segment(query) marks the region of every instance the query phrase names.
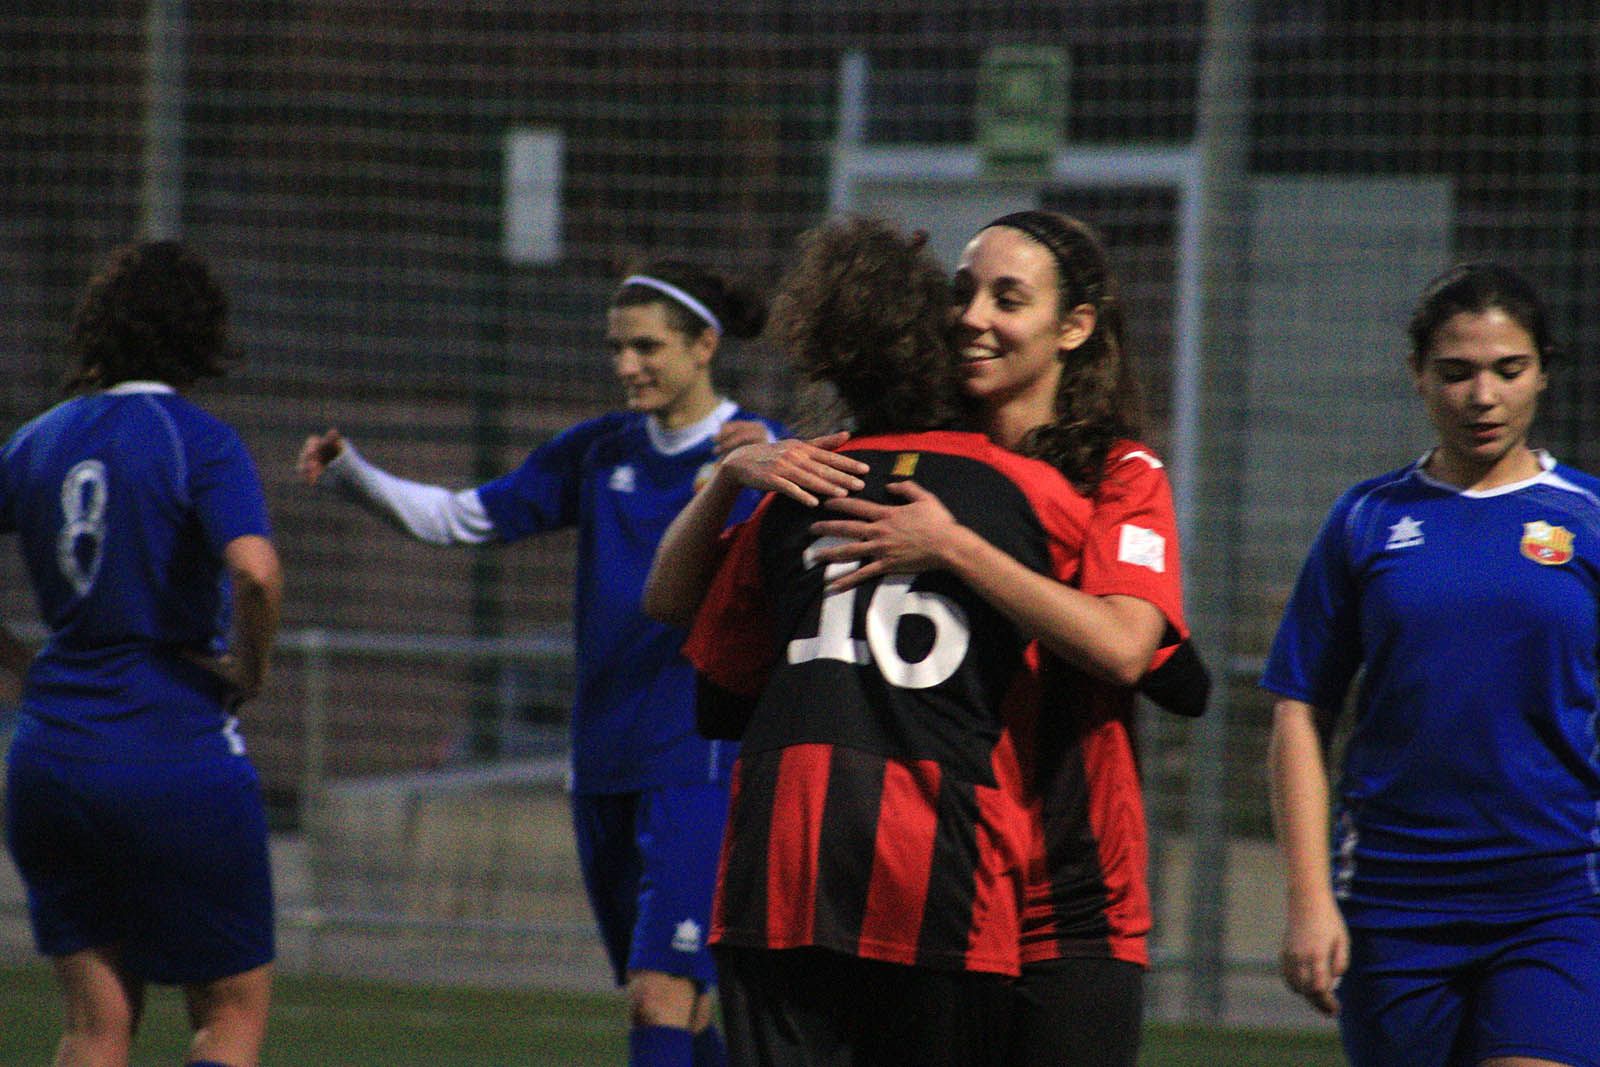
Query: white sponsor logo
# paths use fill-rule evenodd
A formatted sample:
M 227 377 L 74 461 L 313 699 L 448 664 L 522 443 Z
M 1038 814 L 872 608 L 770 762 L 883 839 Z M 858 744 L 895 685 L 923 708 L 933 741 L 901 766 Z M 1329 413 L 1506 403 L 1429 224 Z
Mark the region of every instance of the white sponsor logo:
M 635 469 L 630 465 L 621 465 L 612 470 L 608 484 L 609 489 L 616 492 L 631 493 L 635 491 L 636 479 Z
M 671 943 L 672 948 L 676 951 L 687 953 L 695 953 L 701 949 L 703 940 L 703 931 L 699 924 L 689 917 L 677 924 Z
M 1413 547 L 1424 543 L 1421 520 L 1413 520 L 1410 516 L 1405 516 L 1395 524 L 1389 527 L 1390 534 L 1385 546 L 1385 550 Z
M 1121 528 L 1117 561 L 1148 568 L 1158 573 L 1164 573 L 1166 539 L 1156 531 L 1125 523 Z

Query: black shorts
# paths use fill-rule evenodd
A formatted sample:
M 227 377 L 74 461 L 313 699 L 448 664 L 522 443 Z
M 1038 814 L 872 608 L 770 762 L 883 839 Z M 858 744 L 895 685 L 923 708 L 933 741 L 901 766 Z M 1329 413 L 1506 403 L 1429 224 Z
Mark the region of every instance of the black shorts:
M 1006 1064 L 1012 980 L 1004 975 L 906 966 L 863 959 L 821 949 L 766 950 L 719 947 L 715 951 L 730 1062 L 741 1067 L 996 1067 Z
M 1026 965 L 1013 988 L 1016 1010 L 1007 1062 L 1018 1067 L 1135 1067 L 1142 1028 L 1144 968 L 1136 964 L 1109 958 L 1064 958 Z

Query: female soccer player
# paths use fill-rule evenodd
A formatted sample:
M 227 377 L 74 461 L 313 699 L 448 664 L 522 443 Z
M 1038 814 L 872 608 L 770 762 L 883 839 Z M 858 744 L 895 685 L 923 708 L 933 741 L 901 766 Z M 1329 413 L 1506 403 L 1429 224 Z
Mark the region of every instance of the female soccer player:
M 299 468 L 311 484 L 321 479 L 420 540 L 436 544 L 506 542 L 573 525 L 581 531 L 575 608 L 578 682 L 572 725 L 574 827 L 590 901 L 619 984 L 627 984 L 631 1009 L 630 1054 L 634 1066 L 720 1062 L 722 1039 L 709 1020 L 715 967 L 704 945 L 735 745 L 699 738 L 693 723 L 694 674 L 680 654 L 684 631 L 654 622 L 639 612 L 640 588 L 656 543 L 667 524 L 707 477 L 718 449 L 773 437 L 777 424 L 765 422 L 715 392 L 710 369 L 723 336 L 754 337 L 765 319 L 764 301 L 720 276 L 693 264 L 662 260 L 624 279 L 610 302 L 605 340 L 629 408 L 576 425 L 532 452 L 516 471 L 461 493 L 397 478 L 369 464 L 335 429 L 306 439 Z
M 1310 552 L 1269 655 L 1261 685 L 1277 695 L 1270 755 L 1274 817 L 1287 871 L 1289 910 L 1281 964 L 1287 984 L 1326 1014 L 1338 1014 L 1345 1050 L 1354 1067 L 1402 1063 L 1456 1067 L 1600 1067 L 1600 747 L 1597 743 L 1597 647 L 1600 635 L 1600 481 L 1559 464 L 1527 441 L 1554 351 L 1542 302 L 1524 278 L 1496 263 L 1472 263 L 1450 270 L 1426 288 L 1409 326 L 1411 375 L 1438 440 L 1419 461 L 1354 486 L 1338 500 Z M 1332 821 L 1322 743 L 1357 671 L 1364 671 Z
M 816 553 L 823 562 L 865 561 L 835 584 L 840 589 L 893 572 L 948 569 L 1046 646 L 1042 675 L 1064 712 L 1017 723 L 1038 829 L 1034 844 L 1012 1064 L 1133 1064 L 1138 1052 L 1149 919 L 1145 825 L 1133 746 L 1134 689 L 1154 664 L 1190 714 L 1202 707 L 1208 682 L 1184 640 L 1176 522 L 1164 469 L 1151 450 L 1133 440 L 1138 420 L 1137 388 L 1124 343 L 1121 308 L 1103 250 L 1088 226 L 1055 212 L 1028 211 L 1002 217 L 979 232 L 965 250 L 956 280 L 959 343 L 966 391 L 979 405 L 978 417 L 994 441 L 1055 463 L 1095 503 L 1082 541 L 1082 565 L 1071 586 L 1032 571 L 949 514 L 935 494 L 911 480 L 890 486 L 902 506 L 843 497 L 859 472 L 832 439 L 755 446 L 729 456 L 726 476 L 810 503 L 822 499 L 851 518 L 818 523 L 816 532 L 847 540 Z M 664 543 L 650 582 L 667 617 L 696 603 L 709 563 L 696 552 L 715 532 L 709 521 L 690 531 L 686 514 Z
M 1012 1063 L 1028 1065 L 1130 1065 L 1138 1055 L 1150 915 L 1147 882 L 1147 836 L 1134 746 L 1135 688 L 1155 665 L 1164 668 L 1188 633 L 1183 619 L 1176 519 L 1163 464 L 1136 438 L 1140 419 L 1137 382 L 1127 351 L 1118 288 L 1100 242 L 1086 224 L 1059 213 L 1035 210 L 1002 216 L 978 232 L 964 251 L 955 279 L 958 314 L 956 331 L 967 391 L 980 405 L 986 430 L 999 444 L 1052 463 L 1094 502 L 1091 524 L 1082 537 L 1082 562 L 1071 586 L 1030 570 L 949 514 L 937 496 L 910 482 L 895 488 L 903 507 L 845 498 L 827 505 L 850 518 L 820 523 L 817 532 L 850 539 L 821 558 L 863 562 L 841 585 L 896 571 L 944 569 L 964 580 L 1040 640 L 1050 654 L 1041 660 L 1041 681 L 1054 696 L 1037 720 L 1014 723 L 1040 831 L 1032 855 Z M 1204 698 L 1204 672 L 1184 685 Z
M 182 985 L 194 1031 L 188 1063 L 254 1067 L 266 1028 L 274 944 L 266 819 L 257 779 L 232 712 L 261 686 L 278 619 L 282 580 L 257 472 L 236 432 L 180 395 L 202 378 L 222 374 L 227 353 L 226 298 L 199 256 L 175 242 L 149 242 L 121 248 L 88 286 L 70 330 L 75 396 L 22 427 L 0 451 L 0 530 L 15 533 L 50 637 L 32 660 L 8 633 L 0 661 L 25 675 L 19 722 L 8 760 L 6 837 L 28 890 L 30 920 L 39 950 L 51 959 L 65 998 L 65 1028 L 54 1061 L 60 1067 L 127 1064 L 149 982 Z
M 705 698 L 754 698 L 738 766 L 713 926 L 732 1052 L 741 1064 L 978 1064 L 1006 1062 L 1009 982 L 1020 966 L 1020 902 L 1030 823 L 1007 721 L 1041 699 L 1027 633 L 950 574 L 891 575 L 841 591 L 838 583 L 856 564 L 822 562 L 814 509 L 775 495 L 739 531 L 696 619 L 687 651 L 707 679 Z M 833 384 L 854 419 L 856 436 L 844 447 L 867 496 L 886 500 L 884 485 L 910 477 L 941 492 L 960 516 L 1027 565 L 1067 579 L 1078 564 L 1077 540 L 1090 521 L 1091 504 L 1048 464 L 1018 456 L 975 432 L 946 429 L 967 421 L 956 361 L 947 340 L 948 299 L 945 278 L 920 243 L 871 220 L 849 220 L 813 230 L 780 294 L 773 331 L 808 377 Z M 714 528 L 741 477 L 719 471 L 683 519 L 709 511 Z

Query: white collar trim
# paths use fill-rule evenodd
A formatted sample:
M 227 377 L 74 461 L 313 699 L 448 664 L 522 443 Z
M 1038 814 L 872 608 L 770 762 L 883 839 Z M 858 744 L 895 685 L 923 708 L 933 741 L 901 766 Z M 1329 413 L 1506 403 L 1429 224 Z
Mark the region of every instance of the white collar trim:
M 1516 492 L 1533 485 L 1548 481 L 1555 476 L 1550 474 L 1558 463 L 1546 449 L 1533 449 L 1534 454 L 1540 466 L 1540 471 L 1526 479 L 1504 485 L 1482 490 L 1464 489 L 1430 476 L 1425 470 L 1425 465 L 1432 454 L 1432 449 L 1419 458 L 1414 465 L 1414 470 L 1418 478 L 1427 484 L 1469 498 L 1490 498 Z
M 175 388 L 168 383 L 150 380 L 125 380 L 104 390 L 106 394 L 114 395 L 156 393 L 176 393 Z
M 732 400 L 724 398 L 708 415 L 695 423 L 673 430 L 665 430 L 656 416 L 652 413 L 645 422 L 652 446 L 659 452 L 668 455 L 675 455 L 693 448 L 712 436 L 737 412 L 737 406 Z

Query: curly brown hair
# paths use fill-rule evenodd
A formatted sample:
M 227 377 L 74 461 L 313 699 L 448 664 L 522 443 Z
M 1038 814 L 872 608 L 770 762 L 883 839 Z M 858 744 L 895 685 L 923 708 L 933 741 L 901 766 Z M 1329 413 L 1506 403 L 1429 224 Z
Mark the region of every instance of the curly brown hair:
M 162 240 L 133 243 L 114 250 L 103 270 L 90 279 L 73 317 L 67 344 L 75 364 L 64 383 L 69 392 L 102 389 L 130 380 L 157 380 L 183 390 L 201 378 L 221 376 L 235 357 L 228 344 L 226 296 L 200 255 L 178 242 Z
M 1019 451 L 1054 464 L 1083 493 L 1093 496 L 1103 476 L 1106 456 L 1117 439 L 1138 437 L 1141 431 L 1141 390 L 1126 342 L 1124 314 L 1115 277 L 1109 267 L 1103 245 L 1090 226 L 1072 216 L 1045 210 L 1028 210 L 1002 216 L 983 228 L 1008 227 L 1020 232 L 1049 251 L 1057 268 L 1059 317 L 1086 303 L 1094 308 L 1096 318 L 1093 332 L 1079 348 L 1063 353 L 1063 370 L 1055 400 L 1055 420 L 1030 430 L 1019 445 Z
M 768 337 L 789 356 L 804 379 L 830 384 L 851 416 L 856 433 L 906 432 L 957 426 L 968 418 L 970 405 L 961 389 L 958 365 L 949 341 L 950 291 L 946 274 L 927 249 L 925 234 L 907 235 L 880 219 L 848 216 L 816 227 L 801 236 L 799 259 L 780 285 L 768 323 Z

